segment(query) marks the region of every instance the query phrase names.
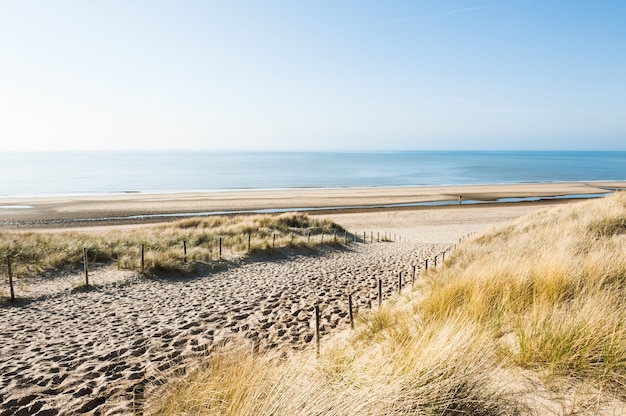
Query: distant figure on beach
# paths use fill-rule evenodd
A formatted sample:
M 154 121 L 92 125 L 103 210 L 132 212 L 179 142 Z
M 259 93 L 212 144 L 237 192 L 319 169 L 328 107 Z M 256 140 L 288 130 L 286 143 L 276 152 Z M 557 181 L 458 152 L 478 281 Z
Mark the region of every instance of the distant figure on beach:
M 462 195 L 459 195 L 459 205 L 463 204 L 462 203 Z

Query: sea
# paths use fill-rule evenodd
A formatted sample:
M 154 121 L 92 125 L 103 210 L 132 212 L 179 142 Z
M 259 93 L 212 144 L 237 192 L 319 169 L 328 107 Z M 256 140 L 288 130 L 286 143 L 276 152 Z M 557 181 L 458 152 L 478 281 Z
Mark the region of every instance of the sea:
M 594 181 L 626 181 L 626 151 L 408 151 L 386 152 L 237 152 L 215 151 L 99 151 L 95 152 L 30 152 L 0 153 L 0 197 L 17 197 L 99 195 L 134 193 L 161 193 L 210 192 L 226 190 L 385 187 L 536 183 Z

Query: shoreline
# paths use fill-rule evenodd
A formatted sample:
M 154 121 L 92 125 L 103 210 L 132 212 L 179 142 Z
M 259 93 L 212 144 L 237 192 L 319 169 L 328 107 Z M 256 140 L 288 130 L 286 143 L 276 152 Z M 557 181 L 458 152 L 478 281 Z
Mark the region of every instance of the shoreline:
M 605 194 L 626 188 L 626 182 L 567 182 L 563 183 L 538 183 L 454 186 L 356 188 L 223 191 L 196 193 L 152 194 L 131 193 L 102 196 L 79 196 L 12 198 L 0 198 L 0 229 L 15 229 L 89 227 L 107 225 L 124 225 L 158 223 L 194 216 L 272 213 L 304 211 L 312 215 L 322 215 L 352 212 L 375 212 L 401 210 L 443 209 L 447 207 L 458 207 L 458 197 L 462 195 L 463 207 L 470 207 L 519 204 L 553 204 L 594 195 Z
M 604 180 L 543 181 L 503 182 L 458 184 L 434 184 L 426 185 L 422 184 L 404 185 L 320 186 L 268 187 L 219 188 L 176 190 L 125 190 L 89 193 L 89 192 L 37 194 L 0 194 L 0 201 L 15 201 L 49 199 L 78 198 L 100 198 L 132 196 L 152 196 L 167 195 L 171 196 L 184 195 L 205 195 L 231 193 L 312 191 L 317 192 L 331 191 L 376 190 L 408 189 L 455 188 L 468 188 L 490 186 L 500 187 L 515 186 L 539 186 L 579 184 L 602 187 L 614 185 L 626 189 L 626 180 L 607 179 Z

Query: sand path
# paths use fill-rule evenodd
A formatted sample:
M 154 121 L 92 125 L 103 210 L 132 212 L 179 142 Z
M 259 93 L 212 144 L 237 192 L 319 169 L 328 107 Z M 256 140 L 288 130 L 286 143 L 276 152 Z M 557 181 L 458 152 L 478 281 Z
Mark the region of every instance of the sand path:
M 352 231 L 396 234 L 402 241 L 350 245 L 341 249 L 326 248 L 314 253 L 293 253 L 262 261 L 251 259 L 220 272 L 189 279 L 160 279 L 138 278 L 131 274 L 108 269 L 94 271 L 91 277 L 96 286 L 90 290 L 72 289 L 72 279 L 80 282 L 81 276 L 60 277 L 44 297 L 21 301 L 18 305 L 0 304 L 3 317 L 0 323 L 0 402 L 0 415 L 109 414 L 130 414 L 135 385 L 165 378 L 217 346 L 243 340 L 259 350 L 287 351 L 311 346 L 313 337 L 312 318 L 314 304 L 321 304 L 322 337 L 349 327 L 347 294 L 352 291 L 357 308 L 366 308 L 376 303 L 377 279 L 383 279 L 386 297 L 395 291 L 398 272 L 403 271 L 409 284 L 413 264 L 419 273 L 426 259 L 431 259 L 466 235 L 544 207 L 516 205 L 511 207 L 465 208 L 437 210 L 342 214 L 328 216 Z

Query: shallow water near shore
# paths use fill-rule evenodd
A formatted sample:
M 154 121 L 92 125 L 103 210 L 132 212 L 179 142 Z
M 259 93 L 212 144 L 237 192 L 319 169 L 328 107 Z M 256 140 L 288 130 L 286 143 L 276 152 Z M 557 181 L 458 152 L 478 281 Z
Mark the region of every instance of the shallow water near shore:
M 148 193 L 175 193 L 205 191 L 311 188 L 327 189 L 338 188 L 534 183 L 589 181 L 626 181 L 626 152 L 510 152 L 443 151 L 369 152 L 231 152 L 187 151 L 153 152 L 88 152 L 0 153 L 0 197 L 20 197 L 66 195 L 94 195 Z

